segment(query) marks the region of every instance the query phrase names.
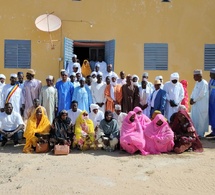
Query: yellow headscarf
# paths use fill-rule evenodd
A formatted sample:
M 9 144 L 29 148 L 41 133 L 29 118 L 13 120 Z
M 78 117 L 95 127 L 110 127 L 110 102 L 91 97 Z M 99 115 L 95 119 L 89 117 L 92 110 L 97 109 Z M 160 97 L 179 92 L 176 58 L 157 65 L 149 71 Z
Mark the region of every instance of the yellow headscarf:
M 32 146 L 34 146 L 35 147 L 38 140 L 38 139 L 35 135 L 35 133 L 49 133 L 51 126 L 49 121 L 46 115 L 45 116 L 44 111 L 40 106 L 36 108 L 34 112 L 30 117 L 27 122 L 27 124 L 26 129 L 24 133 L 24 137 L 26 138 L 26 143 L 24 147 L 23 152 L 27 153 L 32 151 Z M 36 113 L 38 109 L 41 109 L 42 111 L 42 117 L 40 122 L 37 127 L 36 123 L 37 123 Z
M 82 126 L 85 122 L 85 125 L 89 126 L 88 127 L 88 133 L 87 133 L 91 139 L 92 141 L 94 137 L 94 127 L 93 122 L 92 120 L 88 118 L 89 119 L 83 119 L 83 115 L 84 113 L 88 114 L 87 111 L 82 111 L 79 115 L 77 119 L 76 118 L 75 129 L 75 136 L 77 141 L 81 138 L 82 132 L 81 134 L 82 130 Z
M 91 74 L 92 70 L 91 71 L 90 65 L 88 60 L 84 60 L 81 68 L 81 72 L 84 77 L 85 77 Z

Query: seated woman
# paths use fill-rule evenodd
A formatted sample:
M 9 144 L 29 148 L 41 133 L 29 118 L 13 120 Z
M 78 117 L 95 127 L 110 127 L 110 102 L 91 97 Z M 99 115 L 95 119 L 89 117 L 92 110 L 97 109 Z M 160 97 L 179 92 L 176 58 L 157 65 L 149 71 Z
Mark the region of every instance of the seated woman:
M 143 130 L 146 128 L 147 124 L 149 124 L 151 121 L 147 116 L 143 114 L 142 109 L 140 107 L 136 107 L 132 110 L 136 113 L 136 116 L 139 121 L 141 125 Z
M 144 150 L 145 148 L 145 141 L 142 128 L 139 121 L 136 116 L 136 114 L 134 111 L 130 111 L 124 120 L 122 124 L 121 132 L 120 137 L 120 143 L 121 147 L 129 153 L 132 154 L 139 150 L 143 156 L 149 154 Z
M 158 114 L 162 114 L 161 111 L 157 110 L 155 110 L 152 115 L 151 120 L 153 120 Z
M 101 145 L 102 143 L 102 148 L 108 151 L 114 151 L 118 143 L 119 135 L 119 127 L 117 121 L 113 118 L 113 114 L 111 111 L 107 111 L 106 110 L 104 119 L 100 122 L 98 133 L 99 137 L 98 141 Z
M 146 141 L 146 145 L 145 150 L 151 154 L 159 154 L 164 152 L 168 152 L 173 150 L 174 142 L 174 134 L 170 127 L 169 127 L 168 123 L 165 118 L 162 114 L 158 114 L 151 123 L 147 126 L 144 132 Z
M 73 128 L 72 120 L 68 117 L 68 113 L 66 110 L 62 110 L 59 114 L 53 121 L 50 133 L 50 143 L 51 147 L 55 147 L 53 146 L 57 144 L 64 145 L 71 145 L 72 139 L 74 135 Z
M 192 148 L 193 151 L 198 152 L 202 152 L 203 150 L 202 144 L 199 139 L 192 122 L 190 117 L 186 111 L 185 110 L 181 110 L 175 115 L 174 120 L 171 125 L 171 127 L 174 133 L 174 143 L 175 141 L 174 151 L 179 154 L 179 153 L 183 153 L 183 152 Z
M 44 111 L 40 106 L 36 108 L 34 112 L 27 121 L 27 124 L 26 129 L 24 133 L 24 137 L 26 138 L 26 143 L 23 150 L 24 153 L 30 153 L 34 151 L 33 147 L 36 147 L 36 145 L 39 140 L 38 136 L 35 135 L 39 134 L 37 135 L 47 134 L 50 132 L 50 128 L 51 128 L 49 120 L 45 114 L 44 115 Z
M 90 119 L 89 118 L 88 114 L 86 111 L 82 111 L 79 115 L 77 119 L 76 120 L 75 129 L 75 133 L 73 145 L 74 149 L 76 147 L 82 150 L 90 149 L 91 146 L 94 146 L 94 139 L 95 141 L 94 135 L 95 137 L 93 121 Z

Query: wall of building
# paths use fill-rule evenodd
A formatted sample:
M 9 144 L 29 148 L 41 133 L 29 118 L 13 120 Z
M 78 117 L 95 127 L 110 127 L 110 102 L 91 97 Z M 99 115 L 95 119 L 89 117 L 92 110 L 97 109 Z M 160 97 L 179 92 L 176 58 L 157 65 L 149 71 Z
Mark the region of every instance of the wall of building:
M 170 73 L 178 71 L 182 79 L 189 80 L 189 93 L 194 85 L 192 71 L 197 68 L 204 69 L 204 44 L 215 43 L 215 25 L 214 21 L 215 15 L 214 9 L 215 5 L 215 1 L 207 0 L 174 0 L 170 3 L 161 3 L 161 0 L 84 0 L 77 2 L 70 0 L 8 0 L 1 3 L 0 12 L 0 24 L 1 28 L 0 39 L 0 73 L 4 73 L 8 78 L 10 73 L 19 71 L 16 69 L 4 69 L 4 39 L 26 39 L 32 41 L 32 68 L 37 71 L 36 77 L 44 82 L 46 76 L 51 74 L 59 78 L 59 71 L 63 66 L 63 62 L 58 59 L 63 57 L 63 38 L 67 37 L 74 40 L 85 40 L 104 41 L 116 39 L 115 62 L 115 70 L 118 74 L 123 69 L 126 73 L 135 74 L 141 76 L 144 71 L 144 43 L 168 43 L 169 51 L 169 66 L 168 71 L 149 71 L 149 79 L 153 81 L 155 75 L 163 75 L 165 81 L 169 80 Z M 37 17 L 42 14 L 52 12 L 62 20 L 62 28 L 52 33 L 52 38 L 59 41 L 55 42 L 55 49 L 50 49 L 49 34 L 41 31 L 36 28 L 34 22 Z M 84 22 L 72 22 L 77 20 L 84 20 L 94 22 L 92 29 L 89 24 Z M 209 73 L 204 71 L 204 77 L 209 81 Z

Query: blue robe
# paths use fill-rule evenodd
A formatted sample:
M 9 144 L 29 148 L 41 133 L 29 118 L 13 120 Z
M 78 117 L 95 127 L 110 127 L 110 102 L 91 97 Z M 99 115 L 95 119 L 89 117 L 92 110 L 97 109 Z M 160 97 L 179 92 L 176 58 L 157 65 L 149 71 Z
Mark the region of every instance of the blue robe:
M 157 94 L 154 101 L 154 106 L 155 107 L 151 108 L 150 114 L 151 118 L 153 113 L 155 110 L 159 110 L 164 116 L 164 111 L 166 103 L 166 91 L 165 91 L 161 89 L 160 89 Z M 152 98 L 155 91 L 153 91 L 153 93 L 151 95 L 151 100 L 152 102 Z
M 211 79 L 209 83 L 209 125 L 211 125 L 211 129 L 212 129 L 214 136 L 215 134 L 215 80 L 213 79 Z
M 91 103 L 92 105 L 92 95 L 90 89 L 87 87 L 81 87 L 79 86 L 74 89 L 74 92 L 72 100 L 76 100 L 78 103 L 78 108 L 81 110 L 86 110 L 89 114 L 89 110 Z
M 72 98 L 73 94 L 74 88 L 73 84 L 69 81 L 66 82 L 60 81 L 56 83 L 56 87 L 58 92 L 58 113 L 64 109 L 67 110 L 69 110 L 71 107 Z

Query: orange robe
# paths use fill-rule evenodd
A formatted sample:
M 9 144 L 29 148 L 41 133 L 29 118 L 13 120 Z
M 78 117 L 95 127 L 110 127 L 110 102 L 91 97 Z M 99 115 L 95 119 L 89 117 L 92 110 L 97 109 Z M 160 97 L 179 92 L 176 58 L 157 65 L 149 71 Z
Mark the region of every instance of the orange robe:
M 111 91 L 110 93 L 111 87 L 111 85 L 107 85 L 105 91 L 105 96 L 107 100 L 106 103 L 106 110 L 109 110 L 113 112 L 115 111 L 115 105 L 114 101 L 111 97 Z M 114 92 L 115 100 L 117 104 L 121 105 L 122 97 L 122 89 L 121 85 L 117 85 L 115 86 L 114 87 Z

